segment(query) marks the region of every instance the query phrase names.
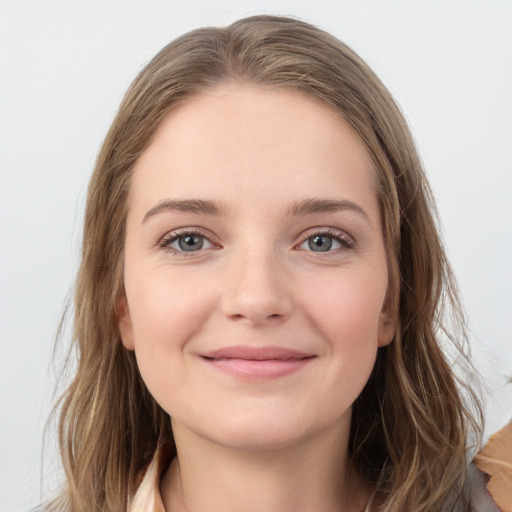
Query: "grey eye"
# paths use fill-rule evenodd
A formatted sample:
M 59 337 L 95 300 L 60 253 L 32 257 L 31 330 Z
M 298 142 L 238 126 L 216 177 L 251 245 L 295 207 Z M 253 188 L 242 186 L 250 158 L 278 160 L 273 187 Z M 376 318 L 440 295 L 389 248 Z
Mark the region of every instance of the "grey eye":
M 178 246 L 180 250 L 189 252 L 192 251 L 197 251 L 203 248 L 205 241 L 204 237 L 199 235 L 191 234 L 179 236 L 175 242 Z
M 314 235 L 316 236 L 309 237 L 307 241 L 309 249 L 316 252 L 327 252 L 332 248 L 333 244 L 333 238 L 329 236 L 325 235 Z

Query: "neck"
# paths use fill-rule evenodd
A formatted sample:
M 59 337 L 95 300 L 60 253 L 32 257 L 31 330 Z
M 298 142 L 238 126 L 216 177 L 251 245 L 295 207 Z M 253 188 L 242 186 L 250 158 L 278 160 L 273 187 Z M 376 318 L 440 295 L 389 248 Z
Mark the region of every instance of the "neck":
M 326 432 L 322 436 L 304 440 L 291 446 L 261 450 L 246 450 L 228 447 L 213 443 L 173 424 L 178 454 L 163 478 L 161 484 L 162 499 L 167 512 L 261 512 L 326 512 L 330 511 L 361 512 L 367 500 L 368 490 L 363 481 L 355 472 L 349 470 L 347 452 L 348 432 Z

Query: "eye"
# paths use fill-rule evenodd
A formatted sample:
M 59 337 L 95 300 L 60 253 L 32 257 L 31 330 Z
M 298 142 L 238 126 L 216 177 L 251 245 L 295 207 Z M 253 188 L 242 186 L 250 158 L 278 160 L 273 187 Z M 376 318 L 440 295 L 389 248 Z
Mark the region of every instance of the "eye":
M 175 254 L 180 253 L 191 253 L 212 248 L 213 247 L 213 243 L 200 233 L 189 231 L 183 231 L 178 233 L 174 232 L 170 233 L 160 241 L 158 245 L 168 251 Z
M 306 237 L 297 247 L 302 250 L 310 251 L 320 253 L 338 252 L 340 251 L 353 249 L 355 244 L 353 239 L 345 233 L 332 229 L 329 229 L 314 233 Z
M 334 248 L 338 248 L 342 245 L 330 236 L 322 235 L 315 235 L 308 238 L 307 241 L 308 248 L 313 251 L 320 252 L 326 252 L 332 249 L 334 244 Z

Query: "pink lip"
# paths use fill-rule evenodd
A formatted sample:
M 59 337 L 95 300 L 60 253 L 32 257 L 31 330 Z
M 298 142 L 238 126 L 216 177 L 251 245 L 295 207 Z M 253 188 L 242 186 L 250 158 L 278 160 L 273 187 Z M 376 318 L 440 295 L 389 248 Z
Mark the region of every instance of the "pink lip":
M 261 379 L 278 378 L 298 371 L 314 359 L 314 355 L 300 351 L 278 347 L 262 347 L 234 346 L 219 349 L 201 354 L 202 358 L 213 367 L 225 373 L 244 378 Z

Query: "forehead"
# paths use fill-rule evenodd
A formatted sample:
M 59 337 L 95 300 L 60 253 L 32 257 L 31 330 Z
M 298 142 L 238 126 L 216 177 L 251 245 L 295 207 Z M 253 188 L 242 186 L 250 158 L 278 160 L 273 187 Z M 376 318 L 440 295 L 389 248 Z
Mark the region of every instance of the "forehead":
M 130 193 L 130 207 L 147 208 L 166 195 L 185 197 L 210 196 L 229 202 L 246 201 L 261 193 L 266 199 L 277 195 L 283 201 L 295 199 L 299 196 L 316 197 L 369 194 L 375 197 L 374 171 L 371 159 L 362 140 L 339 113 L 319 100 L 289 88 L 279 89 L 236 84 L 226 84 L 193 97 L 168 115 L 160 125 L 151 143 L 135 164 Z

